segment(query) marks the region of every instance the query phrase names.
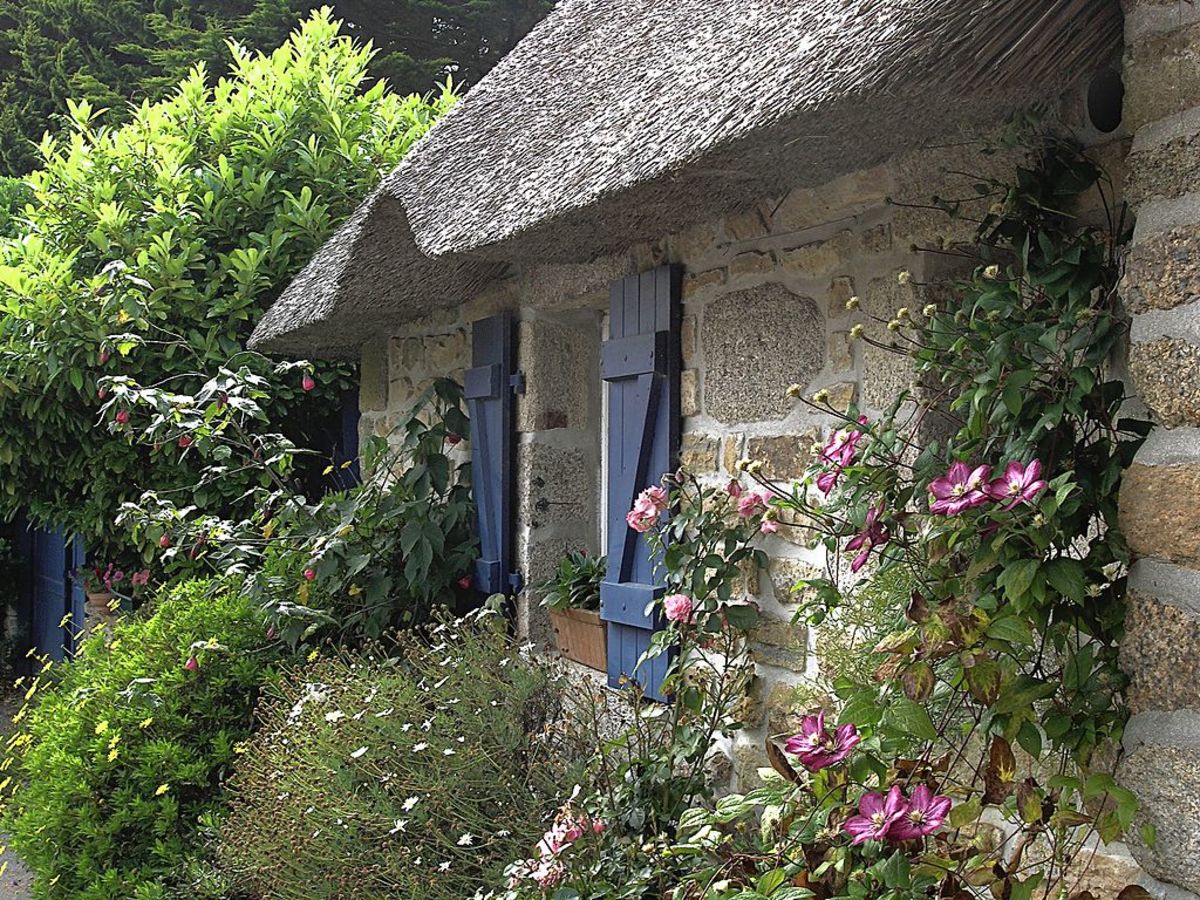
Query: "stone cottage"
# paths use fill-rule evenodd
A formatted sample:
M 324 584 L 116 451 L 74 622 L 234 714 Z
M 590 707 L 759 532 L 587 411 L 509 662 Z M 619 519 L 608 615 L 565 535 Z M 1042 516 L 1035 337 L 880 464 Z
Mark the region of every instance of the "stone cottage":
M 1200 890 L 1200 469 L 1200 278 L 1190 252 L 1200 237 L 1200 6 L 1188 0 L 683 0 L 565 0 L 389 175 L 287 290 L 257 329 L 253 343 L 271 353 L 360 360 L 362 430 L 383 432 L 430 378 L 449 374 L 464 381 L 480 430 L 474 450 L 483 487 L 481 587 L 504 591 L 545 578 L 567 548 L 605 549 L 622 574 L 606 596 L 604 617 L 622 637 L 610 646 L 610 675 L 620 674 L 652 625 L 641 614 L 651 575 L 615 527 L 636 492 L 678 461 L 727 478 L 740 458 L 760 459 L 773 477 L 799 476 L 831 422 L 785 396 L 790 383 L 869 410 L 883 409 L 913 378 L 902 359 L 851 341 L 850 295 L 879 313 L 926 302 L 917 284 L 944 275 L 943 255 L 927 250 L 970 238 L 973 225 L 924 206 L 932 196 L 964 197 L 982 160 L 969 137 L 1000 127 L 1013 111 L 1036 107 L 1090 147 L 1138 218 L 1122 291 L 1133 325 L 1127 373 L 1157 426 L 1131 471 L 1120 499 L 1128 537 L 1136 553 L 1125 663 L 1132 678 L 1127 777 L 1158 833 L 1156 846 L 1130 848 L 1108 848 L 1092 867 L 1097 888 L 1141 878 L 1156 896 L 1189 897 Z M 788 688 L 814 670 L 813 635 L 790 623 L 788 586 L 821 561 L 803 538 L 782 532 L 770 540 L 771 568 L 753 589 L 767 617 L 756 634 L 760 727 L 735 754 L 735 771 L 752 773 L 763 734 L 786 719 Z M 548 628 L 537 603 L 521 596 L 517 611 L 522 634 L 544 641 Z M 1010 171 L 1015 158 L 988 157 L 997 176 Z M 897 282 L 901 269 L 913 271 L 914 285 Z

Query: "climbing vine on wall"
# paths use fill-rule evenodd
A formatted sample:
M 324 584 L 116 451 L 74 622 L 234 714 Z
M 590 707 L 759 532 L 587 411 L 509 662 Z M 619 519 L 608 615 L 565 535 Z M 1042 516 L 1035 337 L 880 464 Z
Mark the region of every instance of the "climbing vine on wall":
M 832 625 L 863 591 L 884 583 L 894 612 L 862 652 L 872 663 L 867 678 L 841 674 L 829 686 L 835 701 L 771 754 L 778 776 L 757 792 L 685 816 L 679 849 L 705 862 L 679 896 L 917 897 L 967 897 L 971 888 L 989 887 L 1002 898 L 1057 896 L 1085 868 L 1089 839 L 1115 840 L 1133 826 L 1137 800 L 1111 776 L 1126 716 L 1117 657 L 1123 626 L 1129 552 L 1116 516 L 1121 477 L 1148 431 L 1148 423 L 1123 415 L 1124 389 L 1110 366 L 1127 329 L 1115 294 L 1122 223 L 1092 228 L 1069 214 L 1084 193 L 1104 186 L 1103 174 L 1075 147 L 1049 139 L 1010 185 L 981 179 L 976 190 L 994 202 L 972 246 L 943 252 L 961 256 L 969 275 L 921 307 L 895 309 L 877 346 L 914 359 L 919 383 L 876 420 L 850 410 L 801 485 L 763 483 L 775 496 L 763 519 L 815 526 L 829 555 L 828 577 L 804 582 L 810 596 L 800 616 Z M 903 271 L 897 276 L 920 296 L 924 287 Z M 822 412 L 841 415 L 816 395 Z

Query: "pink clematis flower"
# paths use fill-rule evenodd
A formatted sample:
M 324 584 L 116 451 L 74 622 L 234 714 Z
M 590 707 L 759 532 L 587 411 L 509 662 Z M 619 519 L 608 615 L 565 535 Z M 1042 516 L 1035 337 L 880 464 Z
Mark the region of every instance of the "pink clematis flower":
M 876 792 L 864 794 L 859 803 L 859 814 L 848 819 L 842 828 L 853 837 L 852 845 L 858 845 L 870 840 L 883 840 L 888 837 L 893 826 L 907 811 L 907 803 L 902 793 L 901 787 L 897 784 L 892 786 L 887 795 Z
M 984 489 L 990 498 L 998 502 L 1006 503 L 1005 511 L 1011 510 L 1022 502 L 1031 502 L 1039 493 L 1047 488 L 1047 482 L 1040 478 L 1042 466 L 1039 460 L 1035 459 L 1026 466 L 1014 461 L 1007 464 L 1004 475 L 986 485 Z
M 823 493 L 829 494 L 836 485 L 843 469 L 852 464 L 855 458 L 857 446 L 866 433 L 855 429 L 842 429 L 832 434 L 819 455 L 820 460 L 830 468 L 817 478 L 817 487 Z M 868 421 L 864 415 L 858 419 L 860 425 L 866 425 Z
M 663 602 L 665 615 L 668 620 L 679 623 L 686 623 L 692 621 L 694 610 L 694 604 L 691 598 L 684 594 L 673 594 L 665 598 Z
M 862 739 L 854 725 L 847 723 L 837 728 L 836 732 L 831 734 L 825 726 L 824 713 L 822 709 L 818 714 L 806 716 L 802 721 L 800 733 L 788 739 L 784 748 L 789 753 L 797 757 L 803 766 L 812 773 L 842 762 Z
M 848 552 L 859 551 L 851 564 L 851 571 L 856 573 L 866 564 L 873 549 L 887 543 L 890 538 L 890 534 L 884 525 L 878 521 L 883 512 L 883 505 L 869 509 L 861 532 L 847 543 L 846 548 Z
M 972 469 L 964 462 L 955 462 L 945 475 L 930 483 L 929 489 L 935 499 L 930 508 L 932 513 L 946 515 L 957 515 L 968 510 L 986 504 L 990 499 L 984 488 L 984 483 L 990 472 L 990 466 L 982 465 Z
M 932 790 L 924 784 L 920 784 L 914 790 L 903 815 L 892 824 L 887 836 L 890 840 L 899 841 L 914 840 L 931 834 L 941 827 L 951 808 L 951 801 L 949 797 L 935 796 Z

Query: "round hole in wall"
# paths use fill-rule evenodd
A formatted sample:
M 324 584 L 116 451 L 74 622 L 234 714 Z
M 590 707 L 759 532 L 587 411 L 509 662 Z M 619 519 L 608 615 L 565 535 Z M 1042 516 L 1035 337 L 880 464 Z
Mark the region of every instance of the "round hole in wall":
M 1090 123 L 1100 132 L 1109 133 L 1116 130 L 1121 125 L 1124 87 L 1121 75 L 1116 69 L 1110 67 L 1103 70 L 1095 75 L 1089 84 L 1087 94 L 1087 112 Z

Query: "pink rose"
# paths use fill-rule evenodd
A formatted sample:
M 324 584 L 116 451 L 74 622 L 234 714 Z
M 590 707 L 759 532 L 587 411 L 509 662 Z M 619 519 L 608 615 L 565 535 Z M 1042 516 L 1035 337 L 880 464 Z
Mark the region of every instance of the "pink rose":
M 767 511 L 769 501 L 775 496 L 772 492 L 760 489 L 753 489 L 741 495 L 738 501 L 738 515 L 743 518 L 748 518 Z
M 636 499 L 632 509 L 626 514 L 626 522 L 631 529 L 640 533 L 645 533 L 656 523 L 668 504 L 667 492 L 662 487 L 649 487 L 641 492 Z
M 316 383 L 310 374 L 305 374 L 302 379 L 302 389 L 306 392 L 310 392 L 315 389 Z
M 694 605 L 691 598 L 683 594 L 674 594 L 664 598 L 664 612 L 668 620 L 679 623 L 687 623 L 691 621 L 694 609 Z

